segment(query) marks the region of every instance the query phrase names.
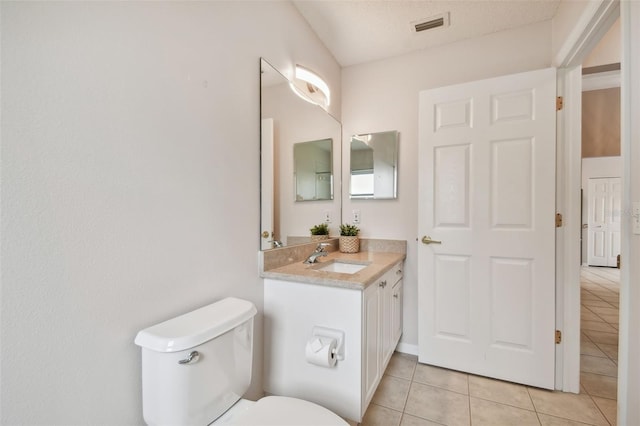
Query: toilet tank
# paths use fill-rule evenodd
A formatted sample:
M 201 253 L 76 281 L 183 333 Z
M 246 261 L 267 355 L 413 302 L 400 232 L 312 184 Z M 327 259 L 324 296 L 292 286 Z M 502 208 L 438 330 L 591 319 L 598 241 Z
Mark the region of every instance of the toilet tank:
M 142 376 L 143 414 L 145 422 L 150 425 L 206 425 L 212 422 L 234 404 L 247 390 L 251 382 L 253 326 L 253 319 L 257 311 L 251 302 L 231 297 L 139 331 L 134 342 L 142 348 Z

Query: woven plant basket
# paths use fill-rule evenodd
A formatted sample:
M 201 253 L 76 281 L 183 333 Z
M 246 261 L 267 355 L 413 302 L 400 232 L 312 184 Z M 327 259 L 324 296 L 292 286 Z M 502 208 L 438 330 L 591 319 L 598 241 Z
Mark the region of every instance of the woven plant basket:
M 329 239 L 329 235 L 311 235 L 311 242 L 317 242 Z
M 347 253 L 355 253 L 359 252 L 360 246 L 360 240 L 358 236 L 339 236 L 339 248 L 340 252 Z

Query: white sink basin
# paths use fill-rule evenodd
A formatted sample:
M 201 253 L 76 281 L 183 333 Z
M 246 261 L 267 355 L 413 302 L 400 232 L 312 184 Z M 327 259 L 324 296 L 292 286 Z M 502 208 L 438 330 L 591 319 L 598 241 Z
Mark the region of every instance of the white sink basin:
M 320 271 L 331 272 L 343 273 L 348 274 L 353 274 L 358 272 L 368 266 L 367 264 L 348 263 L 339 261 L 333 261 L 329 263 L 316 269 Z

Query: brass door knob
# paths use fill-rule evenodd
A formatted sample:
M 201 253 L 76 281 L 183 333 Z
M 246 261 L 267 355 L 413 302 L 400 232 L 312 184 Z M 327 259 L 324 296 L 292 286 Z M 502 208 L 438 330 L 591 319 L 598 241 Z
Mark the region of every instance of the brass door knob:
M 270 235 L 268 231 L 263 231 L 261 235 L 262 235 L 262 238 L 269 238 Z
M 423 236 L 422 239 L 422 243 L 425 244 L 442 244 L 442 242 L 440 241 L 431 239 L 431 237 L 427 236 Z

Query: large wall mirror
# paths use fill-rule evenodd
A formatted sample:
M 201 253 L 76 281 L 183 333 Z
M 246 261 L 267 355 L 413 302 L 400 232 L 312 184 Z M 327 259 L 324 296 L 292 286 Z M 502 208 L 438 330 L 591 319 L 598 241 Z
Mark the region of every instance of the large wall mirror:
M 376 133 L 353 135 L 350 142 L 350 199 L 397 199 L 398 149 L 399 135 L 397 131 L 388 131 Z
M 341 124 L 321 107 L 293 92 L 289 80 L 265 60 L 261 59 L 261 225 L 260 245 L 263 250 L 279 246 L 310 242 L 309 228 L 330 218 L 330 234 L 336 236 L 341 217 L 341 197 L 334 195 L 334 188 L 340 192 L 341 180 L 339 175 L 341 160 Z

